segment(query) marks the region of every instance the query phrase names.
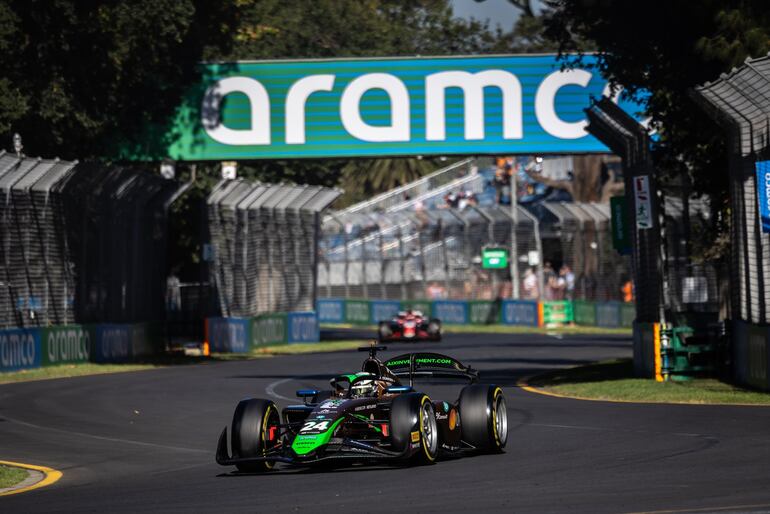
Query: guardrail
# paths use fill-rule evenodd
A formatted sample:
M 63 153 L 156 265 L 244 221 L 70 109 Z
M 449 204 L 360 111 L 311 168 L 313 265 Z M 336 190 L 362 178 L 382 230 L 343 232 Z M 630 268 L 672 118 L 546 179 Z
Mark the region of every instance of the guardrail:
M 608 327 L 631 327 L 634 319 L 634 304 L 615 302 L 560 301 L 542 302 L 527 300 L 415 300 L 403 301 L 391 300 L 337 299 L 325 298 L 316 300 L 316 308 L 319 323 L 363 325 L 372 325 L 389 318 L 403 310 L 421 310 L 426 316 L 438 318 L 446 325 L 485 324 L 519 325 L 526 326 L 545 326 L 559 324 L 572 324 Z

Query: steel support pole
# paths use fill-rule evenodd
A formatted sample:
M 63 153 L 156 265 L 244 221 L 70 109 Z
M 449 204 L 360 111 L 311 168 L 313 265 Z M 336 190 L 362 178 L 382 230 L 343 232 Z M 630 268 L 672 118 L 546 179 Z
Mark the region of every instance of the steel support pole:
M 517 209 L 517 183 L 516 176 L 514 173 L 510 178 L 510 195 L 511 217 L 512 221 L 511 228 L 511 241 L 510 264 L 512 287 L 512 298 L 516 300 L 520 298 L 518 261 L 517 238 L 518 214 Z

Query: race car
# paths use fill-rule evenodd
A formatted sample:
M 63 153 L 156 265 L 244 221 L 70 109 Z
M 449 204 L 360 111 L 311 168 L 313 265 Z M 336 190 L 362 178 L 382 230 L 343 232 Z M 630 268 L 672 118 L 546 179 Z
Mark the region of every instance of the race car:
M 378 328 L 378 337 L 380 342 L 406 340 L 416 340 L 441 341 L 441 322 L 437 319 L 429 319 L 424 316 L 422 312 L 415 310 L 408 310 L 400 312 L 389 321 L 380 321 Z
M 243 399 L 236 407 L 230 428 L 231 454 L 228 450 L 227 426 L 220 434 L 215 461 L 222 466 L 235 466 L 239 472 L 253 473 L 272 471 L 279 462 L 294 466 L 333 465 L 357 463 L 431 464 L 443 456 L 460 455 L 467 452 L 503 452 L 507 441 L 508 422 L 505 398 L 499 386 L 478 384 L 478 372 L 450 357 L 434 353 L 413 353 L 396 356 L 383 363 L 376 355 L 387 347 L 374 345 L 360 348 L 369 352 L 360 372 L 340 375 L 330 379 L 330 390 L 299 390 L 296 395 L 304 399 L 304 403 L 280 408 L 269 399 Z M 433 377 L 467 379 L 470 383 L 462 388 L 456 401 L 436 401 L 414 388 L 414 379 Z M 401 378 L 408 378 L 408 384 L 402 383 Z

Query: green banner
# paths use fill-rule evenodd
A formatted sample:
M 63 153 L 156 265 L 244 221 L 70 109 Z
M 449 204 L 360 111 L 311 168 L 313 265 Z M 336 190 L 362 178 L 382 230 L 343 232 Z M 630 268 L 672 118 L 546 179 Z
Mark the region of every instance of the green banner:
M 501 313 L 498 302 L 490 301 L 469 301 L 469 322 L 472 324 L 496 324 L 500 323 Z
M 276 314 L 264 314 L 252 319 L 251 324 L 251 348 L 270 345 L 287 343 L 287 315 L 282 313 Z
M 573 315 L 572 302 L 570 301 L 552 301 L 548 302 L 543 302 L 543 321 L 546 325 L 554 323 L 571 323 L 574 319 Z
M 364 300 L 345 300 L 345 322 L 352 324 L 371 324 L 369 302 Z
M 69 363 L 89 362 L 92 354 L 93 342 L 95 340 L 94 331 L 85 326 L 77 325 L 51 327 L 42 329 L 42 365 L 46 366 Z
M 594 302 L 579 300 L 575 300 L 573 303 L 573 311 L 575 324 L 592 326 L 596 325 L 596 306 Z
M 618 196 L 610 198 L 611 214 L 611 227 L 613 244 L 613 248 L 623 255 L 629 254 L 631 250 L 631 227 L 629 222 L 627 204 L 625 196 Z
M 623 303 L 620 307 L 620 327 L 632 327 L 634 321 L 636 317 L 636 311 L 634 303 Z

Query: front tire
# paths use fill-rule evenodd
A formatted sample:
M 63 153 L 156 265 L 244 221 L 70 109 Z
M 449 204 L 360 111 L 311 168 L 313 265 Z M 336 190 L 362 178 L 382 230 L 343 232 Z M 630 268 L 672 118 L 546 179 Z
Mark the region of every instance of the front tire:
M 431 319 L 429 323 L 427 328 L 427 332 L 432 341 L 441 342 L 441 324 L 439 320 L 435 319 Z
M 508 431 L 506 403 L 501 388 L 491 385 L 474 384 L 465 387 L 461 392 L 459 402 L 462 436 L 463 440 L 480 450 L 495 453 L 502 452 L 506 444 Z
M 274 402 L 262 399 L 246 399 L 239 402 L 235 410 L 231 426 L 232 453 L 234 458 L 260 457 L 278 442 L 278 426 L 280 422 L 280 417 L 278 409 Z M 272 470 L 274 466 L 274 461 L 261 461 L 257 462 L 236 464 L 237 469 L 242 472 L 262 472 Z
M 391 407 L 390 420 L 392 443 L 394 451 L 406 451 L 413 444 L 419 443 L 419 447 L 411 459 L 416 464 L 433 464 L 438 456 L 439 440 L 438 428 L 436 422 L 434 406 L 427 395 L 420 393 L 408 393 L 395 398 Z

